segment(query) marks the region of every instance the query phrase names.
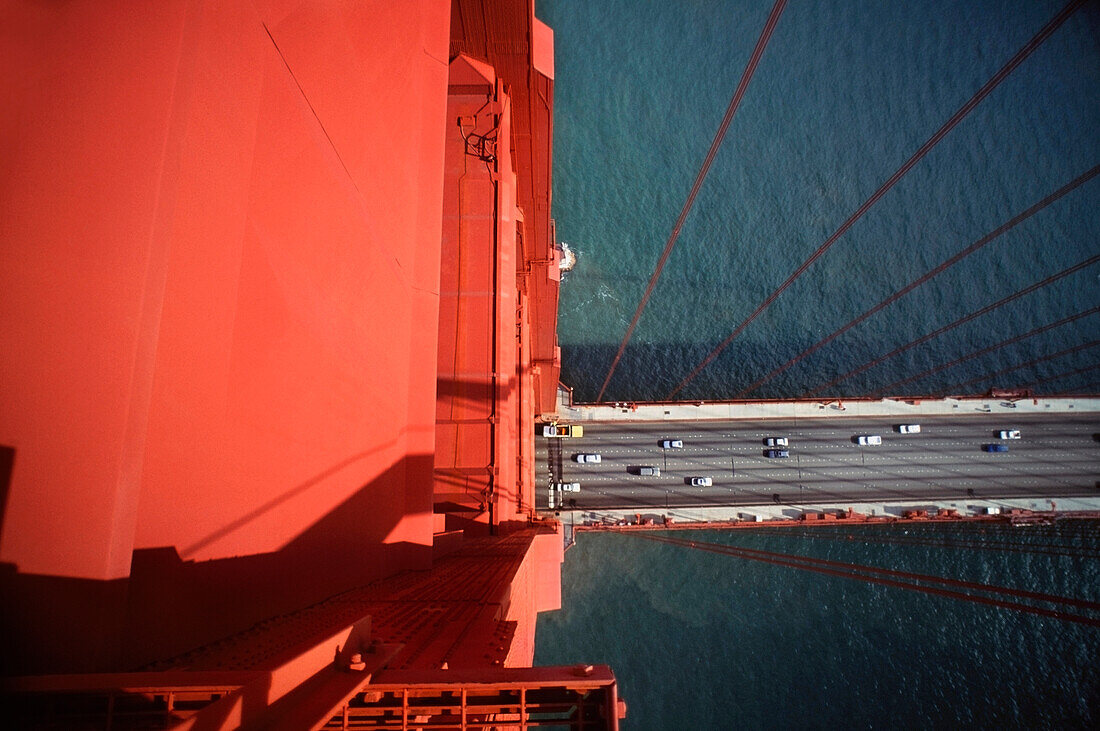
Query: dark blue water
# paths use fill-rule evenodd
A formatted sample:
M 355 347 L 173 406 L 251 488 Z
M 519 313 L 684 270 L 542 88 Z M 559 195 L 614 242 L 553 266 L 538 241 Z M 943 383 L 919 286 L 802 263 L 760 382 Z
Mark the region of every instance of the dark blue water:
M 811 0 L 789 2 L 605 400 L 663 398 L 1060 9 L 1061 0 L 906 1 Z M 594 399 L 769 12 L 772 2 L 621 0 L 593 2 L 539 0 L 537 14 L 554 28 L 556 47 L 554 205 L 558 236 L 578 253 L 578 265 L 562 282 L 559 331 L 563 352 L 563 378 L 581 401 Z M 1100 4 L 1093 0 L 1071 17 L 679 395 L 684 398 L 728 398 L 1100 161 Z M 752 393 L 762 397 L 795 397 L 927 333 L 1100 253 L 1100 179 L 1093 179 Z M 1100 265 L 1091 266 L 836 385 L 834 395 L 863 395 L 901 379 L 1100 305 Z M 1100 316 L 1093 314 L 906 385 L 904 393 L 930 393 L 1049 354 L 1094 341 L 1100 336 Z M 965 387 L 967 391 L 1031 385 L 1038 393 L 1096 391 L 1098 348 L 1085 349 Z
M 629 707 L 627 729 L 830 728 L 1096 728 L 1100 723 L 1100 628 L 1026 613 L 653 542 L 629 535 L 589 532 L 567 553 L 563 574 L 563 609 L 538 618 L 536 664 L 610 663 Z M 665 532 L 656 535 L 855 563 L 1100 602 L 1100 530 L 1095 522 L 1067 521 L 1043 527 L 921 525 Z M 1100 619 L 1098 611 L 1009 599 Z

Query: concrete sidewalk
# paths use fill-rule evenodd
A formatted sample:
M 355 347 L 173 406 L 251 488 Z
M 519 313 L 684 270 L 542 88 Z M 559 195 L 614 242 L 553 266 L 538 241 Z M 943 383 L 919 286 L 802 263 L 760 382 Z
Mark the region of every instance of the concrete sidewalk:
M 1100 398 L 1088 397 L 1008 399 L 977 397 L 973 398 L 913 399 L 794 400 L 772 401 L 643 403 L 628 402 L 604 405 L 572 405 L 568 389 L 558 388 L 558 419 L 563 422 L 600 422 L 761 419 L 821 418 L 845 416 L 891 416 L 903 421 L 919 421 L 922 416 L 980 413 L 1017 414 L 1100 412 Z
M 764 521 L 797 519 L 804 512 L 850 510 L 869 516 L 900 518 L 908 510 L 931 510 L 941 508 L 955 509 L 961 517 L 986 514 L 986 508 L 999 508 L 1003 511 L 1016 508 L 1038 512 L 1055 511 L 1100 511 L 1100 497 L 1063 498 L 1049 499 L 1037 498 L 991 499 L 968 498 L 955 500 L 931 501 L 826 503 L 772 504 L 749 506 L 721 507 L 675 508 L 664 510 L 643 509 L 562 511 L 557 517 L 564 525 L 605 524 L 625 520 L 633 523 L 637 515 L 662 523 L 666 517 L 677 523 L 742 520 L 750 520 L 757 515 Z

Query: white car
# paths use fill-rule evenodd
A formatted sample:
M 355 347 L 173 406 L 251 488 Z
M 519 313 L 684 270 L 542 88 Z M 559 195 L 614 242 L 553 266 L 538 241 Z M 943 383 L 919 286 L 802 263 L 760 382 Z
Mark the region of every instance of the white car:
M 664 449 L 679 449 L 683 448 L 683 444 L 682 440 L 666 440 L 661 440 L 661 444 L 660 446 Z
M 920 424 L 903 424 L 898 426 L 899 433 L 904 434 L 913 434 L 920 433 L 921 429 Z
M 764 441 L 765 446 L 772 447 L 780 446 L 785 447 L 789 446 L 789 439 L 785 437 L 767 437 Z
M 580 492 L 580 484 L 577 482 L 568 482 L 566 483 L 558 483 L 558 487 L 561 491 L 566 492 Z
M 710 487 L 714 484 L 711 477 L 692 477 L 690 481 L 691 486 L 696 487 Z
M 862 446 L 878 445 L 882 445 L 882 438 L 878 435 L 862 435 L 857 438 L 858 444 Z
M 1014 430 L 1001 430 L 997 433 L 999 438 L 1008 440 L 1009 439 L 1015 440 L 1021 438 L 1021 432 L 1018 430 L 1012 429 Z
M 601 454 L 591 454 L 582 453 L 574 455 L 574 460 L 578 463 L 601 463 Z

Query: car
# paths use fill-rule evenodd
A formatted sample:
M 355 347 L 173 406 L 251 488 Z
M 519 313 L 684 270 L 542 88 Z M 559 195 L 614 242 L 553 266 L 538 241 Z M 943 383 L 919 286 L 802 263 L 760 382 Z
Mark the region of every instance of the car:
M 764 456 L 768 458 L 789 458 L 789 451 L 784 449 L 768 449 L 764 451 Z
M 683 444 L 682 440 L 671 440 L 667 439 L 661 441 L 660 444 L 661 448 L 666 449 L 679 449 L 683 448 Z
M 691 477 L 690 482 L 691 486 L 696 487 L 710 487 L 713 485 L 713 481 L 711 477 Z
M 993 453 L 1006 452 L 1009 450 L 1008 445 L 997 443 L 990 443 L 988 444 L 983 444 L 982 449 L 986 452 Z
M 561 491 L 566 492 L 580 492 L 580 483 L 576 482 L 558 482 L 558 487 Z
M 998 438 L 1006 440 L 1016 440 L 1021 438 L 1021 431 L 1014 429 L 1008 430 L 1001 430 L 997 432 Z
M 878 435 L 861 435 L 857 437 L 857 443 L 862 446 L 878 445 L 882 445 L 882 438 Z
M 770 447 L 785 447 L 789 446 L 789 440 L 785 437 L 769 437 L 764 440 L 764 445 Z
M 573 459 L 578 463 L 593 463 L 597 464 L 601 463 L 602 459 L 600 454 L 584 453 L 574 454 Z
M 660 471 L 659 467 L 653 466 L 642 466 L 638 468 L 638 474 L 641 476 L 652 476 L 656 477 L 660 476 Z
M 583 437 L 583 426 L 579 425 L 562 425 L 552 422 L 543 426 L 542 431 L 543 436 L 549 438 L 558 438 Z
M 902 424 L 897 427 L 898 432 L 902 434 L 913 434 L 920 433 L 921 429 L 920 424 Z

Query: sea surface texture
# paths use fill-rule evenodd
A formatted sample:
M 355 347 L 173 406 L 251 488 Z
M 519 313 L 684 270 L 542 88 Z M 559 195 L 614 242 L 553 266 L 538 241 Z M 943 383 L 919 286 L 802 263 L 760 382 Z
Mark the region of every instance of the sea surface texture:
M 665 531 L 649 534 L 709 546 L 711 551 L 647 540 L 635 534 L 584 533 L 566 555 L 563 577 L 563 610 L 539 615 L 535 664 L 607 663 L 612 666 L 629 709 L 624 729 L 955 729 L 1096 728 L 1100 723 L 1100 560 L 1100 533 L 1095 522 L 1063 521 L 1047 526 L 909 524 L 711 531 Z M 777 565 L 775 556 L 812 556 L 837 569 L 855 564 L 902 572 L 882 578 L 1009 602 L 1014 608 Z M 727 545 L 767 552 L 772 562 L 722 554 Z M 966 587 L 913 579 L 916 574 L 970 582 Z M 1065 619 L 1031 614 L 1018 606 L 1057 610 Z M 1052 595 L 1044 600 L 1024 597 L 1020 591 Z M 1078 600 L 1076 604 L 1054 601 L 1054 596 Z
M 1037 33 L 1066 4 L 1060 0 L 910 0 L 791 0 L 779 22 L 655 291 L 603 400 L 662 400 Z M 772 7 L 767 0 L 690 1 L 644 0 L 538 0 L 537 13 L 556 32 L 554 214 L 559 238 L 575 250 L 579 261 L 562 285 L 559 330 L 563 353 L 562 379 L 582 402 L 595 399 Z M 1100 2 L 1089 0 L 984 99 L 677 396 L 688 400 L 731 398 L 900 289 L 1100 163 Z M 1100 263 L 1092 263 L 815 394 L 838 396 L 869 395 L 889 386 L 887 395 L 985 392 L 991 387 L 1028 387 L 1045 394 L 1096 391 L 1100 314 L 1083 314 L 1100 305 Z M 1093 178 L 993 239 L 957 264 L 743 396 L 784 398 L 801 396 L 902 346 L 1100 254 L 1100 178 Z M 898 386 L 891 384 L 988 348 L 982 355 Z

